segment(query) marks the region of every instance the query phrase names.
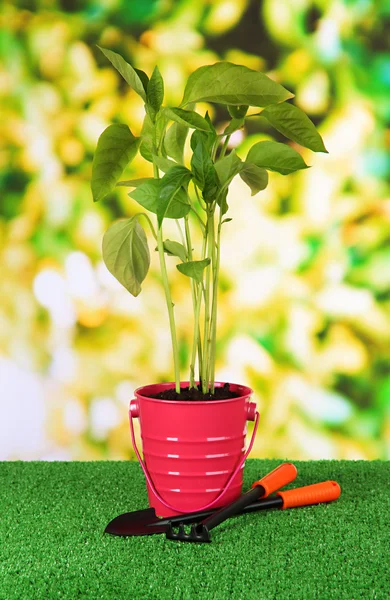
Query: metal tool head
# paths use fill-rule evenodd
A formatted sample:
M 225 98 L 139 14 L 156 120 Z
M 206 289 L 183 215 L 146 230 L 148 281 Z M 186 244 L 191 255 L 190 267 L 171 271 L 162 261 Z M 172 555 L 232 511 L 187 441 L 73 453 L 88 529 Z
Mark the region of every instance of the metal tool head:
M 210 534 L 206 526 L 199 524 L 193 524 L 189 533 L 185 531 L 184 523 L 180 523 L 177 527 L 171 524 L 168 527 L 166 533 L 166 538 L 169 539 L 179 541 L 194 542 L 207 543 L 211 542 Z
M 159 524 L 160 519 L 156 515 L 154 507 L 134 512 L 130 512 L 119 515 L 110 522 L 105 529 L 105 533 L 121 536 L 132 536 L 149 535 L 166 532 L 168 527 L 166 523 L 162 525 Z

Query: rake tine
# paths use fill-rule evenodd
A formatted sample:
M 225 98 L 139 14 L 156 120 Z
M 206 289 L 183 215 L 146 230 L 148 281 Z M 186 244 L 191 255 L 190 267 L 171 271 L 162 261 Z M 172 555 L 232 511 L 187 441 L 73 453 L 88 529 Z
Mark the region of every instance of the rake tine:
M 185 535 L 184 523 L 180 523 L 175 526 L 171 523 L 170 523 L 166 533 L 166 537 L 169 539 L 176 540 L 184 539 L 183 538 Z
M 202 525 L 198 526 L 196 524 L 192 525 L 190 532 L 188 534 L 185 530 L 184 523 L 179 523 L 178 528 L 174 528 L 171 523 L 166 533 L 166 537 L 167 539 L 183 541 L 198 542 L 211 542 L 210 536 L 207 527 Z
M 197 542 L 211 542 L 209 531 L 207 527 L 201 523 L 202 524 L 196 525 L 192 525 L 191 530 L 191 540 Z

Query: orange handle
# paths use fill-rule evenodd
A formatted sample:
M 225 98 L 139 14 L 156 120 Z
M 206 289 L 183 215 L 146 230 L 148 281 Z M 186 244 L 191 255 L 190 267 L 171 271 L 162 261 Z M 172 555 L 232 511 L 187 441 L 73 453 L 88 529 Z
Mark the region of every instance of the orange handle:
M 283 500 L 283 504 L 282 509 L 298 507 L 336 500 L 341 495 L 341 489 L 338 483 L 334 481 L 326 481 L 324 482 L 315 484 L 282 492 L 277 493 Z
M 284 486 L 292 482 L 296 478 L 297 474 L 297 470 L 295 466 L 291 463 L 283 463 L 264 477 L 253 484 L 252 488 L 260 485 L 265 489 L 265 493 L 262 497 L 264 498 Z

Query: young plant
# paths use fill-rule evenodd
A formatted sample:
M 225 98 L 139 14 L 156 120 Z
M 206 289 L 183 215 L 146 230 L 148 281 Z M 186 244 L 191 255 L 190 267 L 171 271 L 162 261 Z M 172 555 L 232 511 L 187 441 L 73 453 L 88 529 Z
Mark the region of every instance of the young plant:
M 308 168 L 300 154 L 289 145 L 272 141 L 257 142 L 251 148 L 243 162 L 233 149 L 227 154 L 230 135 L 243 127 L 250 106 L 264 108 L 258 114 L 285 136 L 315 152 L 327 152 L 321 137 L 308 117 L 297 107 L 287 101 L 294 95 L 264 74 L 239 65 L 226 62 L 200 67 L 189 76 L 180 106 L 174 107 L 163 106 L 164 82 L 157 66 L 150 77 L 144 72 L 131 66 L 119 55 L 109 50 L 100 48 L 106 57 L 145 103 L 145 116 L 140 137 L 135 137 L 126 124 L 111 124 L 100 136 L 93 161 L 91 186 L 94 201 L 101 200 L 117 186 L 126 186 L 133 189 L 128 195 L 154 216 L 156 228 L 146 211 L 112 224 L 103 237 L 103 258 L 108 269 L 133 296 L 138 295 L 149 268 L 150 258 L 146 235 L 140 221 L 145 219 L 157 243 L 162 279 L 168 311 L 173 353 L 176 392 L 180 393 L 179 357 L 174 312 L 166 266 L 166 255 L 178 258 L 177 269 L 190 280 L 194 316 L 192 349 L 190 367 L 190 388 L 196 388 L 195 375 L 196 358 L 202 394 L 214 393 L 217 323 L 217 306 L 222 226 L 232 219 L 224 217 L 228 212 L 227 197 L 230 183 L 237 175 L 248 185 L 253 195 L 266 188 L 268 181 L 268 171 L 275 171 L 283 175 Z M 195 111 L 197 101 L 225 105 L 231 118 L 223 132 L 218 134 L 208 114 L 202 115 Z M 154 177 L 119 181 L 124 169 L 138 153 L 153 165 Z M 163 227 L 165 219 L 176 219 L 180 235 L 180 242 L 163 238 Z M 194 225 L 200 228 L 203 240 L 200 252 L 193 253 L 191 232 Z M 184 161 L 184 146 L 190 130 L 191 157 L 188 165 Z

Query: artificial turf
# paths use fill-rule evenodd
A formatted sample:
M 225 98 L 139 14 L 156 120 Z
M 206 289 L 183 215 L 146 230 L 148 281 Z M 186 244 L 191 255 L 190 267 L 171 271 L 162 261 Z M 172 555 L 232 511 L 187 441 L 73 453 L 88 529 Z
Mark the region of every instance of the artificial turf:
M 328 505 L 248 514 L 231 519 L 212 531 L 213 542 L 209 544 L 192 544 L 166 540 L 163 535 L 124 538 L 103 534 L 106 524 L 118 514 L 147 507 L 147 498 L 143 475 L 136 462 L 0 462 L 0 600 L 24 600 L 64 598 L 75 600 L 79 598 L 103 599 L 220 600 L 236 599 L 277 600 L 355 600 L 390 599 L 390 537 L 389 533 L 390 469 L 388 462 L 340 461 L 296 462 L 299 476 L 291 488 L 331 479 L 338 481 L 342 489 L 340 500 Z M 246 462 L 243 490 L 282 461 L 253 459 Z

